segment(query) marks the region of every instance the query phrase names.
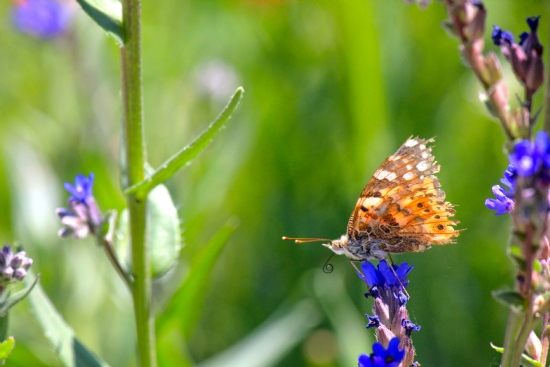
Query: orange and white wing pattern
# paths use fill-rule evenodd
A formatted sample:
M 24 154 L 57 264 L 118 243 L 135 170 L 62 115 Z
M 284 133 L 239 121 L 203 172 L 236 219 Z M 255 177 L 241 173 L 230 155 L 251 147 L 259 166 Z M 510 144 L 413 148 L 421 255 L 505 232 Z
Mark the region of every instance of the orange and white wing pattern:
M 458 236 L 460 231 L 453 228 L 459 221 L 448 219 L 455 214 L 452 204 L 444 201 L 445 195 L 435 174 L 440 169 L 431 153 L 431 147 L 427 146 L 433 139 L 425 140 L 411 137 L 391 156 L 387 158 L 369 181 L 360 196 L 349 220 L 347 234 L 351 244 L 368 246 L 373 243 L 382 250 L 392 253 L 413 252 L 423 251 L 432 245 L 442 245 L 452 243 L 454 237 Z

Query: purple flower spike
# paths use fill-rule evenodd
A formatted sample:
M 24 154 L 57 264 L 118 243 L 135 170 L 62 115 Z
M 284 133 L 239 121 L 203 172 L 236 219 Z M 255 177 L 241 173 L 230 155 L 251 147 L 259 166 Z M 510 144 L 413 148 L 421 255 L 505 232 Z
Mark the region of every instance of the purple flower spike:
M 82 203 L 86 203 L 93 197 L 92 193 L 92 189 L 94 178 L 93 173 L 89 173 L 89 178 L 79 173 L 75 178 L 75 184 L 74 186 L 69 183 L 68 182 L 64 184 L 65 189 L 72 195 L 72 197 Z
M 33 35 L 38 38 L 42 38 L 47 39 L 57 37 L 66 31 L 70 25 L 73 12 L 69 3 L 62 0 L 18 0 L 13 10 L 13 18 L 16 26 L 21 32 Z

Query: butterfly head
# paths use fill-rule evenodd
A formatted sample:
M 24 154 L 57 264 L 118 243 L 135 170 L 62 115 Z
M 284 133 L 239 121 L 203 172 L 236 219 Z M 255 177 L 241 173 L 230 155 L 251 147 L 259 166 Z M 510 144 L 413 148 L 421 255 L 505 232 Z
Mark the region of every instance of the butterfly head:
M 325 244 L 322 245 L 332 250 L 335 253 L 339 255 L 342 254 L 346 254 L 346 248 L 348 241 L 348 237 L 347 235 L 343 235 L 339 238 L 341 239 L 333 240 L 332 239 L 331 243 Z

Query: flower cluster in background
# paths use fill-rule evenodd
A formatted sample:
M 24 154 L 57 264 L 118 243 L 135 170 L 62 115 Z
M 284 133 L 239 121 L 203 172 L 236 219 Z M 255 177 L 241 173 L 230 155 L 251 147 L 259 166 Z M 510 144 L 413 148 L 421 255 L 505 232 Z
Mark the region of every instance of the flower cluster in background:
M 23 280 L 27 274 L 28 270 L 34 261 L 26 256 L 26 252 L 21 251 L 14 254 L 10 245 L 6 244 L 0 251 L 0 269 L 1 273 L 0 288 L 0 295 L 8 284 Z
M 16 0 L 12 13 L 14 23 L 18 30 L 38 38 L 49 39 L 59 36 L 69 29 L 74 13 L 74 5 L 72 1 L 64 0 Z
M 409 283 L 406 277 L 413 267 L 405 263 L 398 266 L 394 264 L 390 266 L 385 260 L 381 260 L 377 267 L 367 261 L 361 263 L 362 273 L 358 272 L 359 277 L 366 282 L 369 287 L 369 292 L 365 296 L 374 298 L 373 316 L 367 315 L 369 321 L 366 328 L 375 327 L 377 343 L 373 346 L 373 353 L 369 356 L 361 355 L 359 359 L 359 366 L 397 366 L 402 362 L 404 366 L 411 366 L 414 362 L 415 351 L 411 339 L 411 331 L 417 331 L 421 328 L 410 321 L 406 305 L 409 298 L 404 289 Z M 387 350 L 383 348 L 387 345 Z
M 534 142 L 527 140 L 522 140 L 515 145 L 513 150 L 509 155 L 510 164 L 504 174 L 504 178 L 500 181 L 507 186 L 507 190 L 499 185 L 493 186 L 492 190 L 496 199 L 487 199 L 484 204 L 490 209 L 496 211 L 495 215 L 500 215 L 513 212 L 514 207 L 514 200 L 516 181 L 517 177 L 533 177 L 538 184 L 545 185 L 550 185 L 550 138 L 546 132 L 542 131 L 537 134 Z
M 91 172 L 89 177 L 80 174 L 76 176 L 74 185 L 65 182 L 65 188 L 72 196 L 68 199 L 69 209 L 60 208 L 55 211 L 60 218 L 63 226 L 58 233 L 60 237 L 67 237 L 71 236 L 79 239 L 87 237 L 90 233 L 95 234 L 103 221 L 102 215 L 92 193 L 94 176 Z

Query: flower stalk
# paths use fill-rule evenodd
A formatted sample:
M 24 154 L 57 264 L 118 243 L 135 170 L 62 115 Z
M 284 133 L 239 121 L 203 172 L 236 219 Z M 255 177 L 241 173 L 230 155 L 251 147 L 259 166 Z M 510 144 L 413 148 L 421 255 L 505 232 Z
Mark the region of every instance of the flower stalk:
M 141 0 L 123 0 L 123 26 L 125 43 L 121 49 L 123 112 L 123 135 L 126 167 L 124 181 L 126 185 L 131 186 L 145 179 L 145 165 L 146 161 L 144 141 L 144 133 L 142 83 L 141 28 Z M 133 194 L 128 194 L 126 198 L 128 203 L 130 234 L 129 238 L 132 251 L 133 277 L 134 281 L 132 291 L 138 346 L 139 362 L 141 367 L 152 367 L 156 365 L 154 327 L 154 321 L 151 309 L 151 272 L 148 249 L 146 242 L 146 200 L 138 200 Z

